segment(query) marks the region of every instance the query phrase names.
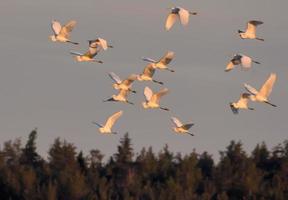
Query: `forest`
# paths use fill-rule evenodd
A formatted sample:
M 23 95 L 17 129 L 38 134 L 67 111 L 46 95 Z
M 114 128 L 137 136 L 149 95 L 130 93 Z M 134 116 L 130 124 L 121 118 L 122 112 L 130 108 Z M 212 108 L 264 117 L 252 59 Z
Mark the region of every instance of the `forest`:
M 144 148 L 138 153 L 133 152 L 132 142 L 127 132 L 121 139 L 116 153 L 103 162 L 104 155 L 98 149 L 93 149 L 85 156 L 82 151 L 78 152 L 75 145 L 57 137 L 48 151 L 48 156 L 46 160 L 38 154 L 36 149 L 37 129 L 30 132 L 26 145 L 22 145 L 20 139 L 4 142 L 0 150 L 0 200 L 111 200 L 211 200 L 288 200 L 288 140 L 276 146 L 269 150 L 265 143 L 257 144 L 250 154 L 246 153 L 241 142 L 233 141 L 220 153 L 220 160 L 216 163 L 208 152 L 199 154 L 194 151 L 186 155 L 171 152 L 166 144 L 159 153 L 154 153 L 151 147 Z

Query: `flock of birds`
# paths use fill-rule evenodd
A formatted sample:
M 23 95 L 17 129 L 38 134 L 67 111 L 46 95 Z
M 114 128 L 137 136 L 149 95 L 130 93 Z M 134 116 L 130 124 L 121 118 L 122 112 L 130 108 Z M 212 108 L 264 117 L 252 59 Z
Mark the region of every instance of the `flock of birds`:
M 122 81 L 113 71 L 108 74 L 113 81 L 113 88 L 119 91 L 117 95 L 113 95 L 108 99 L 102 102 L 121 102 L 133 105 L 135 104 L 131 102 L 127 98 L 129 93 L 136 93 L 136 91 L 131 88 L 134 81 L 151 81 L 163 86 L 163 82 L 154 79 L 153 76 L 156 70 L 166 70 L 174 73 L 174 70 L 169 68 L 169 63 L 174 59 L 174 52 L 168 51 L 160 60 L 156 60 L 145 57 L 141 58 L 148 63 L 141 74 L 132 74 Z M 242 93 L 239 100 L 230 104 L 231 109 L 234 114 L 238 114 L 239 109 L 246 109 L 253 110 L 255 109 L 248 106 L 249 101 L 263 102 L 275 107 L 277 106 L 269 102 L 268 98 L 271 92 L 276 79 L 276 74 L 272 73 L 259 91 L 247 84 L 244 84 L 245 89 L 249 92 Z M 73 51 L 69 52 L 74 56 L 76 61 L 81 62 L 92 62 L 103 63 L 103 61 L 95 59 L 96 55 L 101 51 L 105 51 L 109 48 L 113 48 L 104 38 L 97 38 L 94 40 L 88 40 L 88 52 L 82 53 Z M 50 39 L 55 42 L 70 43 L 78 45 L 78 43 L 70 40 L 70 34 L 75 26 L 77 21 L 71 21 L 62 27 L 59 22 L 54 20 L 52 23 L 52 29 L 54 34 L 50 36 Z M 160 104 L 160 99 L 170 91 L 166 87 L 157 92 L 153 92 L 147 85 L 144 90 L 145 101 L 141 103 L 144 109 L 161 109 L 169 112 L 169 108 L 163 107 Z M 197 15 L 197 12 L 192 12 L 181 7 L 172 7 L 165 22 L 165 28 L 168 32 L 173 26 L 178 19 L 183 26 L 188 25 L 190 15 Z M 233 69 L 236 65 L 240 65 L 244 69 L 249 69 L 253 63 L 260 64 L 259 62 L 254 60 L 248 56 L 241 54 L 236 54 L 229 62 L 225 70 L 227 72 Z M 118 133 L 111 130 L 116 121 L 122 116 L 123 112 L 122 109 L 109 117 L 104 124 L 92 122 L 99 127 L 99 132 L 105 134 L 115 134 Z M 264 22 L 254 20 L 247 23 L 247 27 L 245 31 L 238 30 L 239 36 L 243 39 L 255 39 L 261 41 L 265 40 L 256 36 L 256 27 Z M 191 123 L 183 124 L 180 120 L 175 117 L 170 117 L 174 125 L 173 130 L 179 134 L 189 134 L 195 136 L 188 130 L 195 124 Z

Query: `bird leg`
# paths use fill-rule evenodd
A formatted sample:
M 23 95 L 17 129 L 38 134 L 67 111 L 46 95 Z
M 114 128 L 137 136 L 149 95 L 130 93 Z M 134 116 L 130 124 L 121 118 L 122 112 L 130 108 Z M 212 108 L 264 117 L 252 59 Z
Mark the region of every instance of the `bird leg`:
M 260 62 L 253 60 L 251 61 L 257 64 L 262 64 Z
M 160 109 L 167 111 L 171 111 L 169 109 L 164 107 L 160 107 Z
M 192 136 L 193 136 L 195 135 L 189 132 L 186 133 Z
M 160 81 L 157 81 L 153 79 L 152 81 L 159 84 L 163 85 L 164 83 Z
M 278 107 L 276 105 L 271 103 L 267 101 L 264 102 L 274 107 Z
M 197 12 L 193 12 L 189 11 L 189 14 L 193 15 L 197 15 L 198 13 Z
M 260 41 L 264 41 L 264 39 L 260 38 L 255 38 L 255 39 Z
M 78 45 L 80 43 L 69 41 L 71 40 L 67 40 L 68 43 L 71 43 L 75 45 Z

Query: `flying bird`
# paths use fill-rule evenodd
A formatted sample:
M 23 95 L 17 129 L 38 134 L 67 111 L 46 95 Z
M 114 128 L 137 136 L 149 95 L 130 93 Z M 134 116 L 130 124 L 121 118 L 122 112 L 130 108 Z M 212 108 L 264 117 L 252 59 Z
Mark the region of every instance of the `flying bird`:
M 152 81 L 159 84 L 163 85 L 163 82 L 159 81 L 156 80 L 152 78 L 155 72 L 155 69 L 152 63 L 150 63 L 147 65 L 146 66 L 143 71 L 142 74 L 137 75 L 137 80 L 140 81 Z
M 161 59 L 157 61 L 153 59 L 145 57 L 141 58 L 145 61 L 149 61 L 148 62 L 152 63 L 153 67 L 157 69 L 163 69 L 167 70 L 171 72 L 174 72 L 174 70 L 168 68 L 167 65 L 171 62 L 174 57 L 174 52 L 170 51 L 168 51 Z
M 76 61 L 81 62 L 94 62 L 101 63 L 102 65 L 103 61 L 94 59 L 94 58 L 98 53 L 101 50 L 98 50 L 97 45 L 96 47 L 95 42 L 91 41 L 87 41 L 89 42 L 89 48 L 87 52 L 85 53 L 81 53 L 73 51 L 70 51 L 70 54 L 75 55 L 75 57 Z
M 240 30 L 238 30 L 238 32 L 241 38 L 244 39 L 254 39 L 262 41 L 264 41 L 264 39 L 260 38 L 259 39 L 256 35 L 256 27 L 264 23 L 261 21 L 252 20 L 247 23 L 247 27 L 245 32 Z
M 56 41 L 61 42 L 66 42 L 71 43 L 76 45 L 80 44 L 76 42 L 72 42 L 69 38 L 70 38 L 70 34 L 75 26 L 76 25 L 76 21 L 73 20 L 68 22 L 66 25 L 62 26 L 61 25 L 58 21 L 54 20 L 53 20 L 51 24 L 54 34 L 50 36 L 51 41 L 56 42 Z
M 238 114 L 239 113 L 239 109 L 246 109 L 253 110 L 255 109 L 248 106 L 248 102 L 250 99 L 250 97 L 251 95 L 247 93 L 242 93 L 239 100 L 236 102 L 230 103 L 230 107 L 232 111 L 234 114 Z
M 119 95 L 112 95 L 112 97 L 108 99 L 103 101 L 104 102 L 113 101 L 127 103 L 133 105 L 135 104 L 129 101 L 128 100 L 127 98 L 129 91 L 127 90 L 120 89 L 119 93 L 117 94 Z
M 251 68 L 252 64 L 253 63 L 260 64 L 259 62 L 254 60 L 248 56 L 241 54 L 235 54 L 233 58 L 230 61 L 226 67 L 225 71 L 227 72 L 232 70 L 235 66 L 236 65 L 240 65 L 243 69 L 247 69 Z
M 193 123 L 183 124 L 180 122 L 180 120 L 175 117 L 171 117 L 172 122 L 174 123 L 175 127 L 173 127 L 173 130 L 177 133 L 181 134 L 185 133 L 190 135 L 193 136 L 195 135 L 191 133 L 190 134 L 189 129 L 194 125 Z
M 179 18 L 182 25 L 184 26 L 188 25 L 189 21 L 189 18 L 190 14 L 193 15 L 197 15 L 197 13 L 195 12 L 191 12 L 183 8 L 179 7 L 172 7 L 170 12 L 166 20 L 165 27 L 165 28 L 167 31 L 171 29 L 171 28 L 174 24 L 177 19 L 178 18 Z
M 145 109 L 150 108 L 154 109 L 155 108 L 159 108 L 163 110 L 169 111 L 169 109 L 164 107 L 162 107 L 159 105 L 160 101 L 160 98 L 168 93 L 168 89 L 166 88 L 165 88 L 161 90 L 157 93 L 153 93 L 151 89 L 150 88 L 146 86 L 144 90 L 144 94 L 146 101 L 144 102 L 142 102 L 142 104 Z
M 113 48 L 113 46 L 109 45 L 108 44 L 106 40 L 102 38 L 98 38 L 94 40 L 88 40 L 90 44 L 91 42 L 91 46 L 98 49 L 98 51 L 103 50 L 107 50 L 109 48 Z
M 114 132 L 111 130 L 116 121 L 118 120 L 123 113 L 123 111 L 120 111 L 113 114 L 113 115 L 108 118 L 105 124 L 106 125 L 102 125 L 96 122 L 91 122 L 94 124 L 98 126 L 99 128 L 100 133 L 107 134 L 117 134 L 117 132 Z
M 132 85 L 135 80 L 137 80 L 137 75 L 133 74 L 132 74 L 127 78 L 125 80 L 121 80 L 114 72 L 110 72 L 109 75 L 110 78 L 114 81 L 113 88 L 117 90 L 127 90 L 133 93 L 136 93 L 136 91 L 131 89 Z
M 269 77 L 266 81 L 262 86 L 260 90 L 258 92 L 256 89 L 249 85 L 248 84 L 244 84 L 245 89 L 251 94 L 250 97 L 251 100 L 254 101 L 259 102 L 263 102 L 270 105 L 274 107 L 278 107 L 277 106 L 269 102 L 268 98 L 271 92 L 272 92 L 273 86 L 276 80 L 276 75 L 275 73 L 271 73 Z

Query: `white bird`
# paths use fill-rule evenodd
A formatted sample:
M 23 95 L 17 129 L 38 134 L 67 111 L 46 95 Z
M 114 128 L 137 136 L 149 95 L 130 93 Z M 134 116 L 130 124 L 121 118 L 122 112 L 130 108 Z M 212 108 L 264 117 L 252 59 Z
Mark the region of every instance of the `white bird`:
M 114 132 L 111 130 L 113 126 L 115 123 L 123 113 L 123 111 L 119 111 L 115 113 L 108 118 L 105 124 L 106 125 L 102 125 L 96 122 L 91 122 L 94 124 L 100 127 L 99 128 L 100 133 L 107 134 L 117 134 L 117 132 Z
M 140 81 L 152 81 L 159 84 L 163 85 L 163 82 L 159 81 L 156 80 L 152 78 L 155 72 L 155 68 L 154 68 L 152 63 L 150 63 L 147 65 L 146 66 L 143 71 L 142 74 L 137 75 L 137 80 Z
M 153 93 L 151 89 L 150 88 L 146 86 L 144 90 L 144 94 L 146 101 L 144 102 L 142 102 L 142 104 L 145 109 L 150 108 L 154 109 L 155 108 L 159 108 L 163 110 L 169 111 L 169 109 L 164 107 L 162 107 L 159 105 L 161 97 L 168 93 L 168 89 L 166 88 L 165 88 L 161 90 L 157 93 Z
M 98 53 L 100 50 L 97 49 L 97 47 L 93 41 L 89 41 L 89 48 L 87 52 L 83 54 L 83 53 L 76 52 L 74 51 L 70 51 L 70 54 L 75 55 L 75 57 L 76 61 L 81 62 L 95 62 L 103 64 L 102 63 L 104 62 L 99 60 L 94 59 L 94 58 Z
M 252 63 L 260 64 L 259 62 L 254 60 L 248 56 L 241 54 L 235 54 L 233 58 L 230 61 L 226 67 L 225 71 L 227 72 L 231 70 L 236 66 L 234 65 L 242 65 L 240 66 L 244 69 L 249 69 L 252 65 Z
M 244 31 L 238 30 L 238 32 L 241 38 L 244 39 L 254 39 L 262 41 L 264 41 L 264 39 L 260 38 L 259 39 L 256 35 L 256 28 L 259 24 L 260 25 L 264 23 L 261 21 L 252 20 L 247 23 L 247 27 L 245 33 Z
M 232 111 L 234 114 L 238 114 L 239 113 L 239 109 L 245 109 L 254 110 L 254 108 L 248 107 L 248 102 L 250 99 L 250 97 L 251 95 L 247 93 L 242 93 L 239 100 L 236 102 L 230 103 L 230 107 Z
M 180 122 L 180 120 L 175 117 L 171 117 L 172 122 L 174 123 L 175 127 L 173 127 L 173 130 L 177 133 L 181 134 L 185 133 L 190 135 L 193 136 L 195 135 L 191 133 L 190 134 L 189 129 L 194 125 L 193 123 L 183 124 Z
M 275 73 L 271 73 L 269 77 L 266 81 L 262 86 L 260 90 L 258 91 L 254 88 L 251 86 L 247 84 L 244 84 L 245 89 L 251 94 L 250 97 L 251 100 L 254 101 L 259 102 L 263 102 L 275 107 L 277 107 L 277 106 L 269 102 L 268 98 L 271 92 L 272 92 L 273 86 L 277 78 Z
M 102 38 L 97 38 L 94 40 L 89 40 L 89 43 L 91 43 L 91 46 L 98 49 L 98 51 L 103 50 L 107 50 L 109 48 L 113 48 L 113 46 L 109 45 L 108 44 L 106 40 Z
M 177 19 L 178 18 L 179 18 L 182 25 L 184 26 L 188 25 L 189 21 L 189 18 L 190 14 L 193 15 L 197 15 L 197 13 L 195 12 L 191 12 L 183 8 L 179 7 L 172 7 L 170 12 L 166 20 L 165 27 L 165 28 L 167 31 L 171 29 L 171 28 L 174 24 Z
M 128 102 L 127 96 L 129 92 L 128 90 L 119 89 L 121 90 L 119 91 L 118 95 L 112 95 L 112 97 L 108 99 L 103 101 L 104 102 L 113 101 L 127 103 L 133 105 L 135 104 L 133 103 L 129 101 Z
M 109 75 L 110 78 L 114 81 L 113 88 L 117 90 L 127 90 L 133 93 L 136 93 L 136 91 L 131 89 L 132 85 L 135 80 L 137 80 L 137 75 L 133 74 L 132 74 L 127 78 L 123 80 L 120 79 L 119 76 L 117 76 L 114 72 L 110 72 Z
M 174 57 L 174 52 L 170 51 L 168 51 L 161 59 L 157 61 L 153 59 L 145 57 L 141 58 L 145 61 L 147 61 L 153 64 L 153 67 L 157 69 L 163 69 L 167 70 L 171 72 L 174 72 L 174 70 L 168 68 L 167 65 L 171 62 Z
M 74 27 L 75 27 L 76 23 L 77 22 L 73 20 L 68 22 L 67 24 L 62 27 L 60 23 L 58 21 L 54 20 L 53 20 L 51 24 L 52 25 L 52 29 L 54 33 L 54 34 L 50 36 L 51 41 L 56 42 L 56 41 L 61 42 L 66 42 L 71 43 L 76 45 L 80 44 L 76 42 L 72 42 L 69 38 L 70 38 L 70 34 Z

